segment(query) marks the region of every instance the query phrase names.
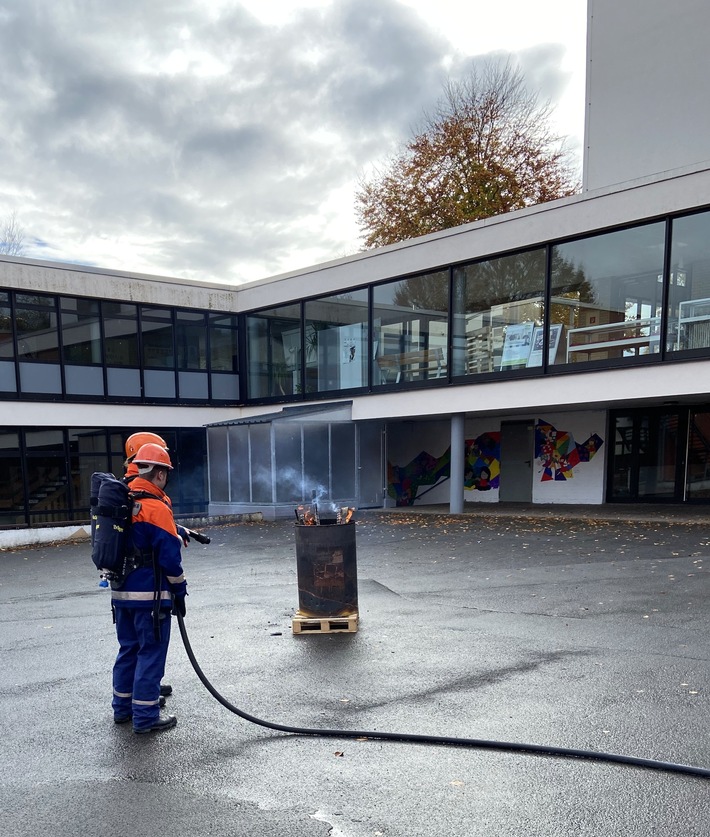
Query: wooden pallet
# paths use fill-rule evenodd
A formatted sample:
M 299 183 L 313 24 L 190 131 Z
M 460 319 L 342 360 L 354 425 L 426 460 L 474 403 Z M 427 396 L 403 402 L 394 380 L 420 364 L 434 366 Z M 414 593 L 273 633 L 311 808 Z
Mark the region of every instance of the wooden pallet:
M 358 613 L 337 617 L 318 617 L 306 616 L 297 613 L 292 620 L 292 628 L 293 634 L 317 633 L 319 634 L 343 632 L 356 632 L 358 628 Z

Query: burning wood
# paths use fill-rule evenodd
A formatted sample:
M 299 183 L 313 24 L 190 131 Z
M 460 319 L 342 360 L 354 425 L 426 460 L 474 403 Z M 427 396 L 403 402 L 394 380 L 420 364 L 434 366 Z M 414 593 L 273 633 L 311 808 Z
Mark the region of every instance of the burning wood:
M 298 523 L 302 525 L 319 525 L 319 520 L 316 505 L 297 505 L 295 512 Z
M 295 510 L 295 516 L 299 525 L 317 525 L 340 524 L 349 523 L 355 511 L 355 507 L 342 507 L 333 503 L 322 505 L 320 511 L 316 503 L 298 505 Z

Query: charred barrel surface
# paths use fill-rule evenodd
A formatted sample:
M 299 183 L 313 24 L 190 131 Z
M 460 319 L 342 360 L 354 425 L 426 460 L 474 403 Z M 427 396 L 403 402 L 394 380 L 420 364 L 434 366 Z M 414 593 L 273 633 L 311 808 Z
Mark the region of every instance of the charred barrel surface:
M 354 613 L 358 610 L 355 524 L 351 522 L 335 525 L 295 525 L 297 570 L 299 593 L 299 613 L 309 616 L 342 616 Z

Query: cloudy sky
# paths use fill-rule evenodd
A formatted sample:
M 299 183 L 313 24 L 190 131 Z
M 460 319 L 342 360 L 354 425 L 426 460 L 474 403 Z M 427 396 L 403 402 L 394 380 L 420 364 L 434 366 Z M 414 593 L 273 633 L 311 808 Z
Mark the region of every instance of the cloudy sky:
M 0 221 L 14 212 L 25 232 L 25 256 L 200 280 L 241 283 L 354 253 L 363 247 L 353 208 L 358 177 L 387 160 L 421 123 L 422 113 L 436 104 L 446 78 L 460 79 L 475 61 L 491 54 L 510 55 L 521 66 L 529 86 L 555 105 L 555 127 L 580 161 L 583 131 L 586 0 L 467 0 L 197 0 L 0 0 Z

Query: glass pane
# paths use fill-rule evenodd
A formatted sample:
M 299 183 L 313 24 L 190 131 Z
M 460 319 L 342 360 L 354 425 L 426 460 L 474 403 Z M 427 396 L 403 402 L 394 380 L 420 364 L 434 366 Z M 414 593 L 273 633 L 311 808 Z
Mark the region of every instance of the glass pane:
M 210 318 L 209 330 L 210 342 L 210 366 L 213 371 L 238 373 L 238 340 L 237 317 L 229 315 L 217 315 Z
M 489 260 L 454 269 L 454 373 L 470 375 L 496 371 L 508 371 L 542 365 L 544 337 L 543 329 L 544 321 L 545 249 L 533 251 Z M 554 358 L 555 346 L 551 345 L 549 357 Z
M 104 319 L 106 365 L 137 368 L 139 364 L 138 349 L 138 333 L 137 310 L 135 305 L 120 305 L 121 313 L 132 315 L 128 317 L 114 317 L 106 312 L 119 307 L 112 303 L 103 303 Z
M 235 401 L 239 400 L 239 375 L 213 374 L 210 377 L 212 392 L 212 398 L 216 400 Z
M 0 431 L 0 473 L 4 474 L 0 482 L 0 511 L 2 522 L 8 524 L 22 522 L 24 514 L 24 489 L 19 444 L 19 433 L 12 431 Z
M 15 295 L 16 303 L 18 306 L 23 305 L 30 305 L 39 308 L 43 308 L 50 311 L 54 311 L 56 303 L 55 297 L 43 294 L 38 294 L 22 293 L 18 291 Z
M 206 373 L 188 372 L 178 372 L 179 390 L 179 397 L 182 399 L 191 399 L 208 400 L 208 379 Z
M 300 304 L 292 304 L 247 316 L 248 388 L 250 398 L 291 395 L 302 391 L 300 379 L 301 339 Z
M 237 339 L 238 335 L 236 330 L 217 327 L 213 326 L 210 331 L 210 349 L 211 367 L 212 371 L 232 372 L 236 372 L 238 368 L 238 343 Z
M 205 370 L 207 366 L 207 340 L 206 319 L 204 314 L 188 312 L 178 312 L 176 319 L 176 337 L 178 357 L 178 368 L 184 370 Z
M 15 311 L 18 351 L 18 356 L 27 359 L 55 362 L 59 362 L 59 350 L 58 323 L 56 311 L 46 301 L 43 305 L 31 306 L 17 305 Z
M 48 430 L 27 431 L 25 438 L 28 454 L 26 463 L 28 484 L 28 496 L 29 508 L 33 523 L 65 519 L 69 508 L 69 481 L 64 454 L 63 435 L 62 430 Z
M 301 426 L 297 423 L 280 422 L 273 425 L 275 454 L 275 472 L 278 476 L 276 480 L 276 502 L 299 502 L 302 494 L 301 434 Z
M 102 396 L 104 393 L 104 386 L 102 369 L 98 367 L 77 366 L 65 365 L 65 388 L 67 394 L 80 395 L 95 395 Z
M 663 267 L 665 224 L 658 223 L 587 238 L 554 246 L 552 250 L 551 324 L 561 325 L 561 349 L 557 354 L 555 363 L 582 363 L 592 361 L 632 362 L 638 358 L 659 352 L 662 286 L 658 279 Z
M 373 287 L 373 386 L 414 382 L 434 382 L 447 376 L 448 315 L 449 282 L 447 270 Z
M 305 307 L 305 336 L 306 392 L 317 392 L 346 389 L 367 386 L 368 364 L 368 289 L 362 289 L 306 302 Z
M 674 414 L 670 415 L 652 416 L 644 421 L 640 429 L 639 446 L 639 472 L 638 497 L 672 498 L 675 494 L 675 483 L 677 452 L 678 417 Z
M 142 319 L 158 320 L 159 321 L 172 322 L 172 310 L 167 308 L 158 308 L 150 306 L 141 306 L 141 315 Z
M 635 474 L 633 469 L 634 457 L 634 419 L 628 416 L 623 416 L 616 419 L 615 428 L 614 449 L 612 471 L 612 495 L 614 499 L 624 499 L 636 496 Z
M 176 472 L 168 487 L 168 492 L 173 503 L 173 507 L 177 514 L 199 513 L 204 514 L 208 507 L 206 433 L 204 428 L 189 429 L 185 428 L 177 431 L 175 440 Z M 167 434 L 166 441 L 171 442 Z
M 61 319 L 63 350 L 63 358 L 66 363 L 81 364 L 102 364 L 100 317 L 98 302 L 90 300 L 62 298 L 61 303 Z
M 111 433 L 109 439 L 111 453 L 125 454 L 125 441 L 132 433 L 138 431 L 129 431 L 131 432 L 117 433 Z
M 355 484 L 355 424 L 331 424 L 332 465 L 332 499 L 336 501 L 353 499 L 356 495 Z
M 672 233 L 671 262 L 669 281 L 668 329 L 667 348 L 669 352 L 710 348 L 710 212 L 673 220 Z
M 691 415 L 690 435 L 688 447 L 687 492 L 688 499 L 710 498 L 710 412 L 700 412 Z
M 329 429 L 327 424 L 313 423 L 306 423 L 303 428 L 304 450 L 304 462 L 307 469 L 304 478 L 304 493 L 303 500 L 307 502 L 311 500 L 314 490 L 318 496 L 330 498 L 330 486 L 329 463 L 330 459 L 329 440 Z
M 100 429 L 82 429 L 68 430 L 68 439 L 71 465 L 72 481 L 72 502 L 75 510 L 84 509 L 88 514 L 88 510 L 90 502 L 91 474 L 96 471 L 105 471 L 107 467 L 106 433 Z
M 273 479 L 271 449 L 270 424 L 249 425 L 252 496 L 252 502 L 259 503 L 273 503 L 272 485 Z M 232 467 L 245 467 L 242 463 L 232 460 Z
M 11 310 L 5 299 L 0 306 L 0 358 L 9 359 L 13 359 L 15 355 L 14 350 L 12 319 Z M 7 293 L 3 296 L 7 297 Z
M 141 395 L 140 374 L 137 369 L 108 368 L 107 373 L 107 381 L 108 395 L 116 397 L 138 397 Z
M 170 372 L 146 370 L 144 373 L 144 378 L 145 396 L 152 398 L 175 398 L 175 393 L 176 385 L 174 372 Z
M 60 297 L 59 302 L 60 310 L 68 312 L 72 312 L 79 316 L 91 316 L 98 315 L 100 308 L 99 301 L 95 299 L 78 297 Z
M 5 392 L 15 392 L 17 391 L 15 364 L 11 361 L 0 361 L 0 391 Z
M 163 317 L 158 320 L 144 316 L 141 321 L 141 329 L 143 348 L 143 360 L 145 367 L 162 368 L 175 368 L 175 351 L 173 337 L 173 328 L 172 321 Z
M 229 458 L 232 464 L 231 471 L 231 494 L 232 502 L 242 502 L 247 503 L 251 501 L 250 480 L 249 468 L 248 464 L 250 460 L 249 451 L 249 425 L 234 425 L 229 428 Z
M 19 364 L 20 384 L 21 391 L 25 393 L 42 393 L 61 394 L 61 387 L 60 364 L 30 363 L 23 362 Z
M 210 476 L 210 501 L 215 502 L 229 502 L 229 472 L 228 426 L 208 428 L 208 453 Z

